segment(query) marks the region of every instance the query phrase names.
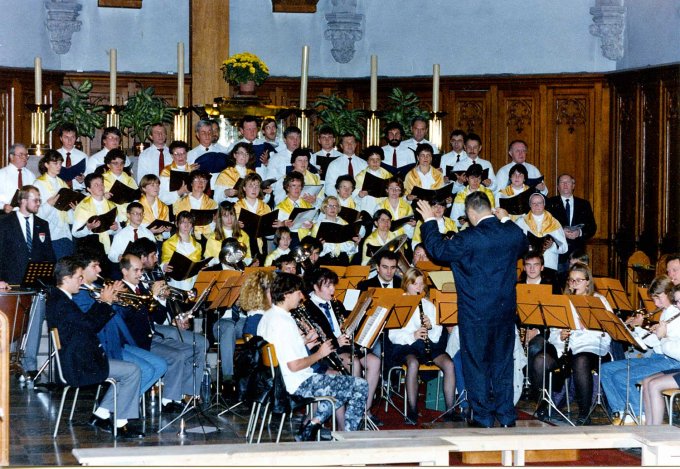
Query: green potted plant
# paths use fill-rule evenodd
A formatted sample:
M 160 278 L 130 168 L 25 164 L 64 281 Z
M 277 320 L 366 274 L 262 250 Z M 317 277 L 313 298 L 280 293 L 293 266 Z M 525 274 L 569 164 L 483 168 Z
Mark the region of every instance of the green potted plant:
M 135 144 L 142 143 L 148 138 L 150 131 L 150 126 L 156 122 L 167 123 L 172 123 L 176 109 L 168 105 L 166 101 L 162 98 L 154 95 L 155 91 L 153 87 L 144 88 L 142 86 L 139 92 L 129 97 L 125 105 L 124 109 L 120 111 L 120 125 L 126 135 L 132 139 Z
M 323 125 L 330 126 L 338 136 L 349 133 L 355 136 L 358 141 L 362 140 L 365 130 L 365 111 L 358 109 L 347 109 L 347 105 L 351 102 L 348 98 L 344 98 L 336 94 L 329 95 L 319 95 L 313 105 L 317 111 L 317 115 L 321 122 L 317 127 L 317 129 Z
M 401 124 L 406 134 L 403 138 L 408 138 L 412 137 L 411 132 L 411 121 L 416 117 L 424 117 L 426 120 L 430 118 L 429 112 L 419 107 L 419 98 L 414 92 L 405 92 L 398 88 L 393 88 L 388 98 L 388 104 L 385 111 L 382 116 L 383 122 L 397 122 Z
M 254 94 L 256 86 L 261 85 L 269 75 L 269 70 L 266 64 L 256 55 L 249 52 L 243 52 L 232 55 L 223 62 L 221 66 L 221 70 L 225 81 L 230 84 L 240 87 L 241 94 Z
M 62 98 L 58 101 L 57 105 L 51 113 L 50 120 L 47 130 L 51 132 L 68 123 L 76 126 L 78 135 L 93 138 L 96 131 L 104 125 L 105 117 L 104 118 L 105 107 L 92 102 L 90 99 L 90 93 L 93 87 L 92 81 L 84 80 L 81 84 L 77 86 L 72 82 L 68 86 L 62 85 L 60 88 L 63 94 Z

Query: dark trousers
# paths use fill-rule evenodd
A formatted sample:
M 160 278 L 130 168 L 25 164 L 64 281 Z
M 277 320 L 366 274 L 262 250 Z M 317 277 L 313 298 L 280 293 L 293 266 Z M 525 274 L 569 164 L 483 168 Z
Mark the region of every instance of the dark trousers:
M 510 321 L 504 324 L 494 324 L 464 321 L 459 324 L 462 366 L 470 405 L 473 413 L 473 417 L 479 424 L 489 427 L 493 427 L 495 419 L 502 425 L 515 423 L 516 417 L 513 400 L 513 354 L 515 335 L 514 323 Z

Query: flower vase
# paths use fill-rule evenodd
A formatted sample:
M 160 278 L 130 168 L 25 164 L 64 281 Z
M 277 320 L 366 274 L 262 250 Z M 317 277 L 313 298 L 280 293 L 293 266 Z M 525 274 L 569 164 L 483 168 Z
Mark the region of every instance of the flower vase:
M 242 83 L 239 84 L 239 95 L 252 96 L 254 96 L 256 87 L 255 83 L 253 80 L 249 80 L 249 81 Z

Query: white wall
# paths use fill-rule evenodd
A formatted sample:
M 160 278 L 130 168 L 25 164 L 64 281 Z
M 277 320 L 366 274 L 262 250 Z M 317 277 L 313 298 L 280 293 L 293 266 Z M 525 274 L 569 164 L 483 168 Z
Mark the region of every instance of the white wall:
M 0 0 L 2 15 L 0 22 L 0 66 L 21 67 L 32 67 L 35 55 L 42 56 L 44 69 L 66 70 L 105 71 L 109 69 L 108 50 L 116 47 L 118 58 L 118 71 L 123 72 L 144 72 L 177 73 L 176 43 L 181 41 L 185 43 L 185 71 L 188 72 L 189 16 L 189 0 L 143 0 L 143 9 L 99 8 L 96 0 L 78 0 L 83 7 L 78 18 L 82 23 L 80 31 L 73 34 L 71 48 L 67 54 L 61 55 L 54 53 L 50 47 L 48 33 L 44 24 L 47 15 L 42 0 Z
M 325 13 L 332 10 L 331 0 L 319 0 L 316 14 L 272 14 L 271 0 L 232 0 L 230 20 L 230 53 L 249 51 L 256 53 L 269 65 L 272 76 L 299 76 L 301 47 L 306 44 L 310 45 L 310 76 L 347 77 L 367 76 L 370 71 L 370 54 L 379 55 L 379 75 L 402 76 L 431 75 L 433 63 L 440 63 L 442 75 L 519 73 L 586 72 L 613 70 L 616 64 L 601 55 L 599 39 L 589 34 L 588 29 L 592 18 L 589 12 L 594 0 L 358 0 L 358 10 L 365 15 L 366 32 L 363 39 L 356 43 L 355 57 L 347 64 L 336 63 L 331 56 L 331 43 L 323 38 L 326 27 Z
M 680 0 L 626 0 L 625 4 L 627 8 L 626 31 L 624 46 L 624 56 L 617 64 L 617 69 L 625 69 L 680 62 Z

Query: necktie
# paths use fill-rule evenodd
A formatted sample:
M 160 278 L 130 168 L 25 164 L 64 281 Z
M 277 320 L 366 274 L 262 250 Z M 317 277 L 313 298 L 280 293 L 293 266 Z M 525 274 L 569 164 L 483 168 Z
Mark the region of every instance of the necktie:
M 138 284 L 135 288 L 135 292 L 137 295 L 141 295 L 141 290 Z
M 32 235 L 30 225 L 30 217 L 25 217 L 25 223 L 26 239 L 26 243 L 29 256 L 29 259 L 32 251 Z
M 210 151 L 209 147 L 205 147 L 207 153 L 208 152 Z
M 133 229 L 134 235 L 134 241 L 138 241 L 138 229 Z
M 71 153 L 72 152 L 66 152 L 66 156 L 65 167 L 67 167 L 68 168 L 72 166 Z M 72 181 L 70 180 L 65 182 L 67 183 L 67 184 L 71 189 L 72 187 Z
M 159 158 L 158 162 L 159 168 L 159 175 L 163 170 L 165 165 L 164 164 L 164 157 L 163 148 L 160 148 L 159 151 Z
M 332 331 L 335 332 L 331 314 L 330 309 L 330 305 L 327 303 L 321 303 L 320 305 L 330 325 Z
M 20 167 L 18 170 L 18 189 L 22 189 L 20 188 L 23 187 L 22 169 Z
M 383 284 L 383 288 L 389 288 L 389 283 L 383 283 L 382 286 Z
M 566 199 L 565 209 L 566 215 L 566 220 L 568 225 L 570 226 L 571 224 L 571 214 L 570 199 Z
M 396 168 L 397 166 L 397 152 L 396 148 L 394 148 L 392 160 L 392 166 Z
M 331 157 L 331 153 L 326 153 L 326 157 L 328 158 Z
M 348 170 L 348 175 L 351 177 L 353 177 L 354 173 L 353 175 L 352 159 L 350 158 L 349 157 Z
M 456 157 L 456 162 L 457 164 L 460 160 L 460 154 L 457 154 Z

